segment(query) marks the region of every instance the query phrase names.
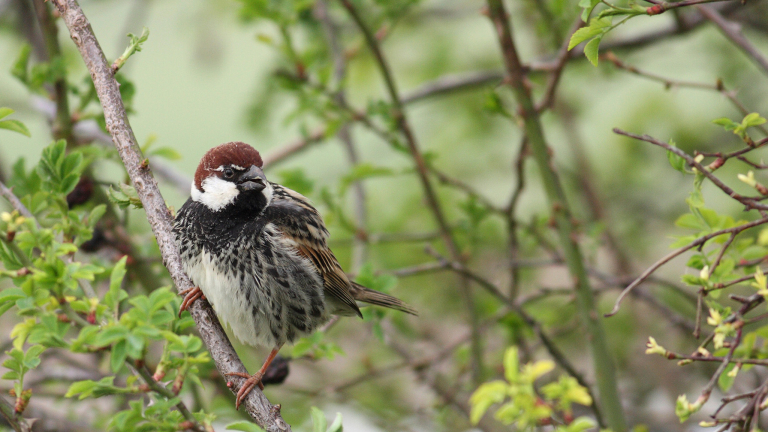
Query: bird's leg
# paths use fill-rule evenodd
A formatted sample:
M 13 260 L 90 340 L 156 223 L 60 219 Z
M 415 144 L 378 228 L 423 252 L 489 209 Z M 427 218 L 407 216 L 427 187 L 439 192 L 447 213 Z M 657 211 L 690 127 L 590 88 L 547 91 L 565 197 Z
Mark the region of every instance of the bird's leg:
M 183 290 L 179 294 L 184 296 L 183 300 L 180 306 L 179 313 L 179 318 L 183 311 L 187 310 L 190 305 L 195 301 L 200 298 L 205 299 L 205 296 L 199 287 L 194 287 Z
M 267 369 L 278 353 L 281 347 L 280 345 L 272 350 L 260 369 L 259 371 L 252 375 L 245 373 L 236 372 L 226 373 L 227 376 L 238 376 L 246 379 L 236 396 L 236 411 L 244 399 L 253 389 L 257 384 L 262 391 L 264 387 L 261 381 Z

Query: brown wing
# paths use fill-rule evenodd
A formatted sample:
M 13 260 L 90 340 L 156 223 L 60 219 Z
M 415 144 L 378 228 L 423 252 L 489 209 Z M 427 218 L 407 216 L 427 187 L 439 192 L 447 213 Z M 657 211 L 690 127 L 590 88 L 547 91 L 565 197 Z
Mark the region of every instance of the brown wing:
M 328 233 L 319 214 L 306 198 L 292 190 L 273 184 L 274 190 L 273 199 L 269 206 L 275 213 L 273 222 L 281 231 L 285 240 L 295 248 L 299 254 L 309 259 L 323 278 L 325 295 L 334 297 L 339 302 L 349 307 L 350 312 L 363 317 L 350 291 L 351 283 L 335 257 L 327 245 Z

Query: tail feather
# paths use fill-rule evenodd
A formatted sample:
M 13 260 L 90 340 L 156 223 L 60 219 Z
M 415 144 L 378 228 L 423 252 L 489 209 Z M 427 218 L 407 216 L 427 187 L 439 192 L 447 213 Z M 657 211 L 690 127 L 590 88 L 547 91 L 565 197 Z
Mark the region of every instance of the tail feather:
M 419 315 L 415 309 L 399 299 L 390 295 L 371 289 L 354 282 L 352 282 L 350 291 L 355 300 L 370 304 L 389 308 L 397 310 L 416 316 Z

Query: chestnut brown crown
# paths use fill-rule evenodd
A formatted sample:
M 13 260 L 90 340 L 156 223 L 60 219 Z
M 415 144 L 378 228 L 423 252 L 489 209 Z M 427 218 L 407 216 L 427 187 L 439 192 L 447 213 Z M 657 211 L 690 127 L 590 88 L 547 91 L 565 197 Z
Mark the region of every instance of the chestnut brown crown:
M 195 187 L 200 191 L 204 192 L 202 185 L 203 180 L 213 175 L 221 176 L 221 172 L 217 169 L 223 166 L 232 165 L 246 169 L 252 165 L 262 168 L 263 161 L 258 151 L 248 144 L 241 142 L 228 142 L 215 147 L 209 150 L 202 158 L 195 173 L 194 180 Z

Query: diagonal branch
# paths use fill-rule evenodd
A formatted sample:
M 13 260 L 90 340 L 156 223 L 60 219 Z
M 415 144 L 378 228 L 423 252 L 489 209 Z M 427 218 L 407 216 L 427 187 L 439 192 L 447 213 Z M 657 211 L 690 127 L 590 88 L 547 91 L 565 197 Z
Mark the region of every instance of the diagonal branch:
M 172 232 L 172 218 L 150 170 L 143 163 L 144 159 L 128 120 L 116 80 L 87 19 L 76 0 L 52 0 L 59 11 L 91 75 L 105 114 L 106 125 L 121 158 L 141 200 L 164 261 L 177 288 L 182 290 L 193 286 L 190 280 L 183 272 L 180 258 Z M 247 372 L 227 337 L 210 305 L 206 302 L 197 301 L 189 309 L 197 325 L 199 333 L 211 354 L 221 375 L 232 372 Z M 281 418 L 279 406 L 272 406 L 262 392 L 254 389 L 245 400 L 246 411 L 261 426 L 270 432 L 290 431 L 290 426 Z M 241 378 L 234 378 L 233 391 L 237 391 L 245 380 Z
M 724 35 L 740 48 L 756 63 L 762 68 L 763 72 L 768 74 L 768 59 L 761 53 L 756 48 L 749 40 L 745 38 L 741 31 L 741 25 L 737 23 L 729 21 L 713 8 L 701 5 L 695 6 L 700 13 L 719 28 Z

